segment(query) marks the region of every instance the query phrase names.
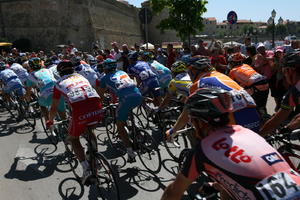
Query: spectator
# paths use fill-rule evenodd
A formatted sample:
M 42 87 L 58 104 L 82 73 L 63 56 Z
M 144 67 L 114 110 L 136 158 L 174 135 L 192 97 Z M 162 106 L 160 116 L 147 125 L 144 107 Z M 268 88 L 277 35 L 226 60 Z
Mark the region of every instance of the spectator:
M 176 55 L 174 51 L 173 46 L 172 44 L 168 44 L 167 47 L 167 56 L 168 54 L 167 63 L 167 67 L 170 69 L 172 65 L 175 61 L 176 59 Z
M 156 59 L 157 61 L 165 66 L 166 66 L 167 61 L 167 57 L 164 55 L 161 48 L 158 48 L 157 50 L 157 54 Z
M 244 60 L 244 64 L 247 64 L 251 66 L 254 66 L 254 61 L 256 53 L 257 53 L 256 50 L 255 46 L 247 46 L 246 49 L 246 54 L 247 58 Z
M 241 53 L 245 55 L 247 55 L 247 47 L 253 46 L 255 45 L 251 42 L 251 38 L 250 37 L 246 37 L 244 40 L 244 43 L 241 47 Z

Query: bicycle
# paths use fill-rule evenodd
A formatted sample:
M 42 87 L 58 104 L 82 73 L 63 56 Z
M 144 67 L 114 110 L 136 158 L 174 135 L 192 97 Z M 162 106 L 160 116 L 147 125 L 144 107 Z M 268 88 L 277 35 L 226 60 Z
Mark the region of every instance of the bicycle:
M 129 115 L 129 119 L 127 122 L 126 130 L 129 137 L 132 141 L 133 145 L 133 149 L 137 152 L 139 158 L 144 167 L 151 172 L 156 173 L 160 172 L 161 166 L 161 156 L 160 151 L 156 142 L 150 134 L 144 130 L 139 123 L 141 123 L 139 118 L 131 111 Z M 117 130 L 113 128 L 110 131 L 108 126 L 113 126 L 111 125 L 106 125 L 107 129 L 107 134 L 110 145 L 118 150 L 123 150 L 121 151 L 126 152 L 125 147 L 121 144 L 119 149 L 119 147 L 120 141 Z M 108 110 L 112 107 L 115 107 L 115 105 L 111 105 L 103 109 Z M 136 120 L 140 121 L 137 124 Z M 115 122 L 115 119 L 111 121 Z M 106 119 L 109 121 L 111 119 Z
M 92 173 L 92 178 L 88 181 L 88 185 L 95 185 L 100 193 L 102 194 L 102 198 L 106 199 L 119 200 L 120 198 L 119 188 L 117 182 L 117 176 L 107 160 L 104 155 L 97 151 L 95 145 L 92 144 L 91 135 L 93 129 L 96 124 L 94 123 L 89 123 L 87 129 L 87 131 L 81 135 L 86 141 L 87 150 L 86 153 L 86 158 L 89 163 Z M 66 130 L 68 120 L 61 121 L 55 122 L 51 131 L 55 131 L 55 126 L 56 128 L 57 136 L 62 140 L 66 149 L 65 154 L 68 160 L 71 167 L 72 171 L 75 176 L 77 180 L 81 180 L 80 176 L 76 173 L 76 167 L 72 163 L 75 158 L 75 156 L 70 148 L 67 140 L 67 136 L 65 131 Z
M 300 172 L 300 145 L 298 144 L 293 143 L 293 141 L 299 142 L 300 140 L 300 128 L 289 133 L 283 133 L 279 134 L 279 133 L 273 135 L 266 138 L 266 141 L 276 148 L 278 151 L 282 156 L 295 171 Z

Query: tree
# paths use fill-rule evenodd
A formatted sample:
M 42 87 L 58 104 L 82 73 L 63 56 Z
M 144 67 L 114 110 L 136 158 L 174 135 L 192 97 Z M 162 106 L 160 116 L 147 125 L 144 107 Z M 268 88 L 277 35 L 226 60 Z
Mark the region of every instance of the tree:
M 287 34 L 287 26 L 282 24 L 277 24 L 276 27 L 275 32 L 277 33 L 275 34 L 281 36 L 281 39 L 285 39 L 284 38 Z
M 182 42 L 188 40 L 190 46 L 190 35 L 194 35 L 198 32 L 202 31 L 204 26 L 202 22 L 203 22 L 202 14 L 206 12 L 205 6 L 208 2 L 205 0 L 152 0 L 151 3 L 152 9 L 155 13 L 159 13 L 166 9 L 167 9 L 169 13 L 168 18 L 162 19 L 160 23 L 158 24 L 157 28 L 159 28 L 162 32 L 166 30 L 174 30 L 177 32 L 177 36 L 181 38 Z

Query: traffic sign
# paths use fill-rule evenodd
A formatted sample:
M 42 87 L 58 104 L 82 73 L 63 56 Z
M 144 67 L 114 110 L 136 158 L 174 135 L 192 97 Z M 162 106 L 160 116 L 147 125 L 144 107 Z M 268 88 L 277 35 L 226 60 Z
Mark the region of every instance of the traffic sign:
M 146 24 L 146 15 L 147 17 L 147 23 L 149 24 L 151 22 L 153 14 L 152 16 L 152 14 L 151 10 L 148 8 L 142 8 L 139 13 L 139 18 L 142 24 Z
M 231 24 L 236 24 L 238 19 L 237 15 L 235 11 L 230 11 L 227 16 L 227 21 Z

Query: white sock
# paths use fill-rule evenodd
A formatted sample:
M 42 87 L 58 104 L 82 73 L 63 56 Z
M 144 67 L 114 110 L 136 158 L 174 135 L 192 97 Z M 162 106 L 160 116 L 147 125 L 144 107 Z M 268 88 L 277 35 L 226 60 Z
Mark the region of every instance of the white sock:
M 89 167 L 89 162 L 88 164 L 87 160 L 85 160 L 80 163 L 83 169 L 83 171 L 86 171 Z

